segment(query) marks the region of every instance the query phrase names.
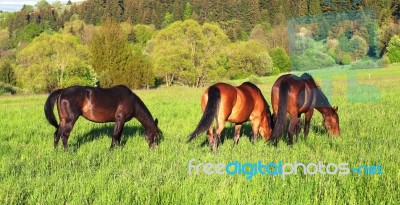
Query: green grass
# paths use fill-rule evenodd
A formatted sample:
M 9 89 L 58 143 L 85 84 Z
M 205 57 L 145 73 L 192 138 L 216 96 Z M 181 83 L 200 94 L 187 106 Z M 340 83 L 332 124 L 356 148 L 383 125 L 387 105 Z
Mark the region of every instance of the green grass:
M 0 96 L 0 204 L 200 204 L 365 204 L 397 204 L 400 200 L 399 138 L 400 128 L 400 66 L 382 69 L 366 70 L 342 70 L 316 71 L 311 72 L 318 82 L 329 78 L 333 79 L 331 103 L 338 106 L 342 136 L 335 138 L 323 133 L 320 114 L 316 111 L 312 121 L 312 128 L 308 140 L 300 139 L 290 148 L 282 140 L 276 148 L 267 144 L 260 138 L 253 146 L 249 141 L 250 132 L 248 126 L 237 146 L 233 147 L 233 127 L 228 123 L 224 132 L 225 140 L 216 153 L 210 152 L 209 146 L 200 146 L 205 139 L 205 135 L 200 136 L 190 143 L 185 143 L 188 135 L 196 126 L 201 116 L 200 97 L 204 87 L 199 89 L 180 87 L 161 88 L 148 91 L 135 91 L 159 120 L 159 125 L 164 133 L 164 139 L 156 150 L 149 150 L 146 142 L 143 138 L 143 129 L 136 119 L 127 123 L 123 136 L 123 146 L 110 152 L 111 135 L 113 123 L 105 124 L 92 123 L 84 119 L 79 119 L 74 128 L 69 140 L 70 149 L 65 153 L 61 148 L 53 150 L 53 138 L 54 128 L 45 121 L 43 106 L 47 95 L 21 96 Z M 383 175 L 350 174 L 342 176 L 336 175 L 289 175 L 284 181 L 280 176 L 256 175 L 251 180 L 246 180 L 244 175 L 224 175 L 188 174 L 188 161 L 194 157 L 199 162 L 228 163 L 235 160 L 254 163 L 261 159 L 264 163 L 281 161 L 290 163 L 297 162 L 309 163 L 321 161 L 326 164 L 348 162 L 350 168 L 364 165 L 383 165 Z M 379 101 L 369 102 L 356 102 L 348 100 L 348 72 L 357 77 L 357 82 L 374 86 L 379 89 L 380 95 Z M 270 104 L 270 89 L 277 76 L 262 78 L 263 84 L 258 84 Z M 231 81 L 237 85 L 243 81 Z

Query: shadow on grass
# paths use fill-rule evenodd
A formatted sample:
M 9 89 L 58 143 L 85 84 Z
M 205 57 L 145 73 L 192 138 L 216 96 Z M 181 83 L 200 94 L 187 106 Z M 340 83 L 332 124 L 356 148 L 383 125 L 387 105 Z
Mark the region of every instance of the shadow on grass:
M 95 140 L 102 137 L 102 136 L 106 135 L 109 139 L 110 140 L 108 146 L 112 145 L 111 144 L 114 127 L 114 124 L 106 124 L 108 125 L 103 125 L 92 129 L 88 132 L 82 135 L 78 136 L 76 141 L 77 142 L 69 144 L 71 145 L 69 146 L 75 150 L 79 148 L 80 146 L 84 144 Z M 141 126 L 133 126 L 125 125 L 122 132 L 121 139 L 121 146 L 124 146 L 129 139 L 132 138 L 136 136 L 144 136 L 144 128 Z
M 225 127 L 221 133 L 220 137 L 220 141 L 219 146 L 223 145 L 225 142 L 225 140 L 232 140 L 232 145 L 235 131 L 235 124 L 231 123 L 226 123 Z M 250 142 L 252 134 L 252 130 L 251 123 L 247 122 L 242 125 L 240 133 L 241 135 L 239 140 L 238 143 L 244 139 L 247 138 Z M 201 144 L 200 147 L 208 146 L 208 140 L 206 136 L 205 139 Z M 257 140 L 258 140 L 263 137 L 259 136 L 258 136 Z

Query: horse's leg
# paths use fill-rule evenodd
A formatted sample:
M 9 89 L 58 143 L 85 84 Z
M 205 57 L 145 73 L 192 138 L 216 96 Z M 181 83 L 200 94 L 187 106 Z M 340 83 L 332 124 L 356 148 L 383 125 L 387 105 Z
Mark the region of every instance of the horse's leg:
M 110 145 L 110 149 L 114 148 L 117 144 L 118 147 L 120 145 L 120 141 L 122 132 L 122 130 L 124 126 L 125 121 L 121 119 L 117 119 L 119 120 L 116 120 L 113 133 L 111 147 Z
M 210 147 L 212 147 L 214 135 L 214 130 L 212 125 L 211 125 L 208 130 L 207 133 L 207 139 L 209 143 Z
M 234 141 L 234 145 L 237 145 L 240 137 L 240 132 L 242 125 L 243 124 L 235 124 L 235 128 Z
M 290 121 L 288 133 L 288 144 L 291 145 L 293 144 L 293 136 L 295 133 L 295 128 L 298 124 L 299 123 L 299 119 L 296 114 L 295 116 L 294 114 L 294 116 L 290 118 Z
M 295 139 L 297 142 L 298 138 L 301 128 L 301 114 L 298 114 L 298 122 L 295 127 L 295 133 L 296 137 Z
M 58 145 L 59 141 L 61 137 L 62 132 L 61 134 L 59 131 L 59 127 L 58 127 L 54 134 L 54 149 L 56 149 Z
M 213 137 L 213 140 L 211 148 L 212 151 L 216 151 L 220 139 L 220 135 L 223 129 L 224 129 L 225 121 L 225 120 L 218 118 L 216 128 L 216 130 Z
M 304 137 L 306 138 L 308 136 L 309 132 L 310 124 L 311 120 L 314 110 L 315 109 L 309 109 L 305 114 L 305 118 L 304 133 Z
M 250 142 L 253 143 L 257 140 L 259 132 L 260 124 L 259 120 L 253 120 L 252 125 L 252 133 L 253 131 Z
M 68 148 L 68 139 L 71 131 L 72 131 L 74 124 L 75 123 L 77 119 L 73 119 L 73 120 L 66 121 L 62 121 L 60 124 L 58 132 L 60 132 L 60 136 L 62 136 L 62 143 L 63 141 L 64 150 L 67 150 Z

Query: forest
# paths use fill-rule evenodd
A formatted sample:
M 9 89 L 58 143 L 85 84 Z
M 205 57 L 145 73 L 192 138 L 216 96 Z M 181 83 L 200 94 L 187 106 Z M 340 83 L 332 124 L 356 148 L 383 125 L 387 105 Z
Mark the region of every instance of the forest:
M 108 87 L 122 83 L 133 89 L 147 89 L 161 85 L 165 86 L 180 85 L 191 87 L 200 87 L 224 79 L 249 79 L 255 81 L 261 76 L 275 75 L 291 71 L 301 71 L 339 67 L 347 69 L 360 69 L 382 67 L 392 63 L 400 63 L 400 0 L 385 0 L 379 1 L 363 0 L 224 0 L 89 0 L 79 3 L 62 4 L 59 0 L 52 3 L 42 0 L 33 6 L 25 5 L 19 12 L 0 12 L 0 94 L 31 93 L 43 93 L 74 85 L 82 85 Z

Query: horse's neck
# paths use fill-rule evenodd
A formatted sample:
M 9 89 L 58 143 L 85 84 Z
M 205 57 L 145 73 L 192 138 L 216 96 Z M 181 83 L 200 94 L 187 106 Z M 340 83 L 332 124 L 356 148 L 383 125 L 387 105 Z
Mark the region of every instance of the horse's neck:
M 316 106 L 315 109 L 316 109 L 325 117 L 326 115 L 330 115 L 332 112 L 333 108 L 331 107 L 326 107 Z
M 134 117 L 142 124 L 145 129 L 146 130 L 150 130 L 155 128 L 154 121 L 150 113 L 146 107 L 142 107 L 138 102 L 137 105 L 135 107 L 136 112 Z
M 333 112 L 333 109 L 329 102 L 327 98 L 318 87 L 315 89 L 316 93 L 315 92 L 316 101 L 315 108 L 324 116 Z

